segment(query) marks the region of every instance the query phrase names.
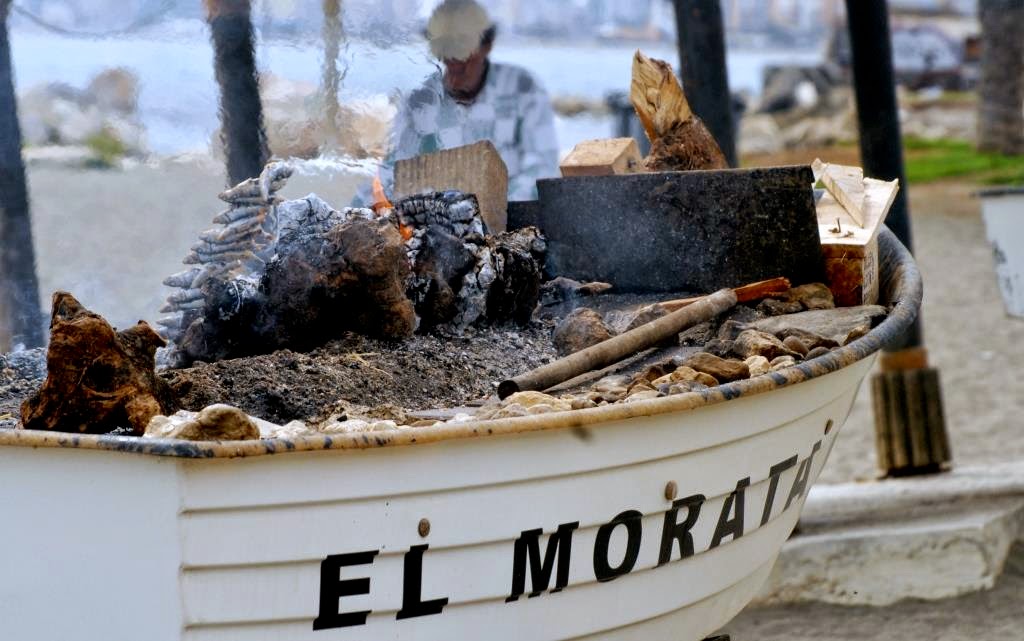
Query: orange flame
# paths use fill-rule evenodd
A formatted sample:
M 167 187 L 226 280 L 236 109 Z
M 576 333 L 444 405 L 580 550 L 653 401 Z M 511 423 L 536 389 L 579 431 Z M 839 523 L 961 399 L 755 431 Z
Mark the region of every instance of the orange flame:
M 372 189 L 373 203 L 371 207 L 376 213 L 381 214 L 383 210 L 389 209 L 393 209 L 393 205 L 388 199 L 385 193 L 379 174 L 373 178 Z

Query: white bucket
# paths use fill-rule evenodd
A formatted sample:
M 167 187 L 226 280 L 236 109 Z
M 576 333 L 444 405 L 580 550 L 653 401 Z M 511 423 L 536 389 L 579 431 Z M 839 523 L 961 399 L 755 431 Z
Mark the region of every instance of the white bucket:
M 979 193 L 982 200 L 982 212 L 988 239 L 993 248 L 996 274 L 1007 313 L 1013 316 L 1024 317 L 1024 187 L 1013 187 L 985 190 Z

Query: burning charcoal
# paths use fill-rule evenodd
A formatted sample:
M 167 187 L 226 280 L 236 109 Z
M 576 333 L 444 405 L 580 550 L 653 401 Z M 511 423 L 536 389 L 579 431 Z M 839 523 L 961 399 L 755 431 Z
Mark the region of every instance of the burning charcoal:
M 118 333 L 100 316 L 86 309 L 70 293 L 58 292 L 53 295 L 50 342 L 47 354 L 48 375 L 41 388 L 21 405 L 22 418 L 25 428 L 71 432 L 106 433 L 118 428 L 130 427 L 138 434 L 142 433 L 153 416 L 173 412 L 175 403 L 169 386 L 155 374 L 155 350 L 165 344 L 164 340 L 144 322 Z
M 527 227 L 511 232 L 503 232 L 488 239 L 494 263 L 495 278 L 487 293 L 487 319 L 492 322 L 505 322 L 510 320 L 522 325 L 528 323 L 537 305 L 540 294 L 540 285 L 546 252 L 546 242 L 536 227 Z
M 763 356 L 757 355 L 748 357 L 744 362 L 748 367 L 751 377 L 759 376 L 768 373 L 771 369 L 769 360 Z
M 684 364 L 697 371 L 707 374 L 724 383 L 745 379 L 750 376 L 749 369 L 745 362 L 734 360 L 727 360 L 705 352 L 700 352 L 689 357 Z
M 600 314 L 589 308 L 578 308 L 561 321 L 554 330 L 552 338 L 557 351 L 560 356 L 571 354 L 611 338 L 613 335 Z

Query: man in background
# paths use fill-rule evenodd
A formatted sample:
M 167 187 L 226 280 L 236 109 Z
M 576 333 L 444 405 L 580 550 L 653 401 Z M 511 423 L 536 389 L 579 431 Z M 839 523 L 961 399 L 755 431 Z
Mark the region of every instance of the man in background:
M 392 129 L 392 147 L 381 168 L 381 180 L 388 189 L 392 188 L 394 163 L 399 160 L 487 140 L 492 142 L 507 165 L 509 177 L 508 200 L 536 199 L 536 179 L 558 175 L 558 149 L 550 98 L 529 72 L 517 66 L 491 62 L 489 58 L 497 30 L 484 8 L 473 0 L 446 0 L 432 13 L 426 32 L 431 52 L 445 67 L 427 78 L 421 86 L 409 94 L 400 109 Z M 369 187 L 364 187 L 356 198 L 358 205 L 372 204 Z

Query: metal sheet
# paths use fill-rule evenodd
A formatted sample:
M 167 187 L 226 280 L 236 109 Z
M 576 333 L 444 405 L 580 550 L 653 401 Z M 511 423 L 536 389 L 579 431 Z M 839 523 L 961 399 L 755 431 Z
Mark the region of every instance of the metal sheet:
M 796 284 L 820 280 L 824 272 L 812 190 L 813 174 L 807 165 L 762 169 L 655 173 L 615 176 L 558 178 L 538 181 L 539 203 L 536 207 L 516 203 L 510 212 L 510 224 L 532 223 L 538 225 L 549 240 L 547 272 L 580 280 L 612 282 L 620 291 L 682 291 L 707 292 L 779 276 L 787 276 Z

